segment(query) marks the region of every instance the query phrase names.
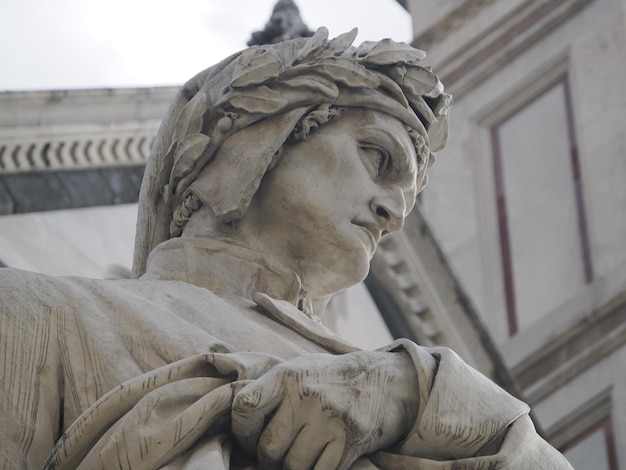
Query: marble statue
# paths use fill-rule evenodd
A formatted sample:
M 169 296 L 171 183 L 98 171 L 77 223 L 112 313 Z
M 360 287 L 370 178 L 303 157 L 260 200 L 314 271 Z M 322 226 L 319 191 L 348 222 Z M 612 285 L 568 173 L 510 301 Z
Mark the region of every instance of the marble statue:
M 9 269 L 0 271 L 0 461 L 2 468 L 95 469 L 251 469 L 415 469 L 571 468 L 561 455 L 536 434 L 527 405 L 509 395 L 446 348 L 427 349 L 402 339 L 376 351 L 360 351 L 326 329 L 320 321 L 329 296 L 364 279 L 381 236 L 399 229 L 427 180 L 426 169 L 446 141 L 451 99 L 430 69 L 419 64 L 425 53 L 388 39 L 352 47 L 356 30 L 329 40 L 323 27 L 312 36 L 271 45 L 251 47 L 198 74 L 181 89 L 160 127 L 146 171 L 140 196 L 133 279 L 119 280 L 60 278 Z
M 272 44 L 291 39 L 303 37 L 309 37 L 314 34 L 302 20 L 298 6 L 293 0 L 278 0 L 274 7 L 270 18 L 263 30 L 253 32 L 251 38 L 246 45 L 250 46 L 257 45 Z

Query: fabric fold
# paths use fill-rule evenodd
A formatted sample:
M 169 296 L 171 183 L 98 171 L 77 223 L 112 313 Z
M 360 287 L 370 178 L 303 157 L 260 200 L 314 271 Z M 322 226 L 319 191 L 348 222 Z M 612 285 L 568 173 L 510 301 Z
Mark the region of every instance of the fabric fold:
M 64 434 L 55 447 L 44 468 L 57 470 L 78 468 L 89 469 L 130 468 L 130 461 L 133 469 L 150 469 L 159 468 L 182 455 L 197 442 L 199 438 L 209 431 L 212 436 L 229 433 L 230 427 L 230 411 L 234 395 L 250 381 L 261 376 L 281 360 L 273 356 L 254 353 L 233 353 L 229 354 L 204 354 L 184 359 L 142 375 L 123 384 L 105 395 L 80 416 Z

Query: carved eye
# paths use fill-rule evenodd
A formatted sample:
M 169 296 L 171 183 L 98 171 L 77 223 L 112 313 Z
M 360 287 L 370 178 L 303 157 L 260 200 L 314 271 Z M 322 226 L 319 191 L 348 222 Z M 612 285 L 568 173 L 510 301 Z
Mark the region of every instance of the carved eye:
M 389 166 L 390 162 L 389 154 L 379 148 L 375 147 L 362 147 L 362 149 L 370 159 L 373 168 L 376 176 L 379 177 L 383 176 L 387 170 Z

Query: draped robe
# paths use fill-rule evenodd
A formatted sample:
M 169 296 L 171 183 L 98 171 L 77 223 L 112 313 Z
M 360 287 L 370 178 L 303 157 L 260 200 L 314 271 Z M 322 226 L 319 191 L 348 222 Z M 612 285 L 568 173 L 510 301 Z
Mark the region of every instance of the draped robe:
M 163 243 L 152 252 L 146 274 L 137 280 L 98 280 L 82 278 L 59 278 L 11 269 L 0 269 L 0 468 L 116 468 L 151 469 L 202 468 L 221 469 L 256 468 L 254 458 L 243 456 L 230 429 L 232 399 L 238 390 L 283 361 L 317 353 L 343 355 L 358 351 L 297 308 L 308 301 L 296 274 L 244 248 L 215 240 L 180 238 Z M 409 354 L 419 376 L 419 413 L 410 434 L 391 448 L 360 458 L 351 468 L 409 469 L 570 468 L 564 458 L 536 434 L 526 406 L 466 364 L 456 354 L 444 348 L 424 348 L 404 339 L 370 354 Z

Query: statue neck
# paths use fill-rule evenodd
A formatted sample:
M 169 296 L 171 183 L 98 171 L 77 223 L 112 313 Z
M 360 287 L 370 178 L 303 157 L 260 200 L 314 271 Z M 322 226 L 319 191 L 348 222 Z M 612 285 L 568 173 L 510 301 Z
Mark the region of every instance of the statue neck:
M 293 271 L 280 264 L 268 259 L 233 240 L 202 238 L 182 237 L 171 239 L 162 243 L 153 250 L 149 256 L 146 273 L 139 279 L 150 280 L 178 280 L 206 288 L 216 293 L 235 295 L 252 300 L 256 292 L 264 293 L 273 298 L 290 302 L 309 317 L 319 322 L 329 298 L 313 299 L 306 292 L 298 275 Z

